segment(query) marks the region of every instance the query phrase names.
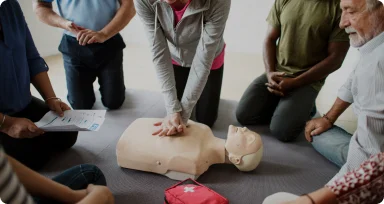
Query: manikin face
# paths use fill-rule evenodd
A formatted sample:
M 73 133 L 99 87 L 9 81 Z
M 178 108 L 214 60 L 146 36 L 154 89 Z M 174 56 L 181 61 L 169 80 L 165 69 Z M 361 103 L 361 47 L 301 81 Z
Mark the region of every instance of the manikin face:
M 262 143 L 260 135 L 246 128 L 241 128 L 230 125 L 229 129 L 227 139 L 225 147 L 229 154 L 228 156 L 231 162 L 237 166 L 240 170 L 247 169 L 250 167 L 256 168 L 257 165 L 260 161 L 262 155 L 256 155 L 262 148 Z M 254 155 L 246 159 L 243 159 L 249 155 Z
M 341 0 L 340 7 L 341 5 L 342 13 L 340 24 L 340 28 L 344 29 L 349 35 L 350 40 L 350 44 L 354 47 L 360 47 L 373 38 L 378 35 L 382 32 L 384 28 L 383 17 L 383 8 L 375 9 L 371 11 L 367 8 L 366 0 Z

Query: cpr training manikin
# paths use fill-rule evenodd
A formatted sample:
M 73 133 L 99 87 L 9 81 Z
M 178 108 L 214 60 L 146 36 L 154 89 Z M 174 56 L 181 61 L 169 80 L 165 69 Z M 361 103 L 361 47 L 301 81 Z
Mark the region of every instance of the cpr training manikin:
M 159 118 L 142 118 L 134 121 L 124 132 L 118 142 L 116 151 L 118 164 L 120 167 L 162 174 L 174 180 L 196 179 L 207 170 L 211 165 L 224 163 L 233 164 L 241 171 L 252 171 L 258 166 L 261 160 L 263 152 L 263 145 L 260 135 L 246 128 L 241 128 L 230 125 L 228 132 L 227 140 L 215 137 L 208 126 L 189 120 L 187 129 L 182 133 L 175 136 L 165 136 L 161 137 L 152 135 L 155 129 L 153 124 L 163 120 Z

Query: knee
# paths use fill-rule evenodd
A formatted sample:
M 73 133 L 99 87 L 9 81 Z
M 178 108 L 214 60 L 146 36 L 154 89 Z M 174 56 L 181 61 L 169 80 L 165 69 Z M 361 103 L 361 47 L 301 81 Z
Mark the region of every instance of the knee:
M 61 137 L 63 138 L 61 142 L 60 143 L 61 150 L 65 150 L 71 148 L 76 143 L 78 135 L 78 132 L 69 132 L 65 137 Z
M 291 127 L 290 125 L 282 123 L 277 123 L 272 121 L 272 122 L 270 125 L 270 130 L 273 136 L 277 138 L 279 140 L 283 142 L 290 142 L 296 139 L 300 133 L 302 131 L 298 131 Z
M 242 125 L 247 125 L 249 120 L 247 113 L 247 111 L 243 108 L 240 106 L 236 109 L 236 118 L 238 122 Z
M 103 105 L 108 109 L 111 110 L 115 110 L 120 108 L 123 104 L 125 100 L 125 96 L 123 94 L 122 96 L 116 97 L 103 98 L 102 101 Z
M 79 102 L 71 100 L 68 97 L 68 100 L 71 106 L 74 110 L 87 110 L 92 109 L 95 101 L 91 101 L 91 100 L 88 101 L 84 100 L 81 102 Z
M 82 175 L 84 175 L 85 178 L 88 186 L 90 184 L 98 185 L 102 185 L 106 186 L 106 179 L 103 173 L 97 166 L 89 164 L 81 164 L 80 167 Z
M 202 123 L 206 125 L 211 128 L 212 128 L 216 120 L 216 119 L 212 120 L 206 120 L 200 121 L 198 120 L 199 123 Z
M 216 114 L 216 116 L 201 118 L 197 116 L 196 119 L 197 122 L 204 124 L 211 128 L 212 128 L 215 122 L 216 122 L 217 116 Z
M 319 152 L 321 152 L 325 149 L 327 149 L 332 146 L 332 141 L 329 141 L 329 138 L 323 135 L 325 135 L 324 133 L 317 136 L 312 137 L 312 143 L 311 143 L 314 148 Z

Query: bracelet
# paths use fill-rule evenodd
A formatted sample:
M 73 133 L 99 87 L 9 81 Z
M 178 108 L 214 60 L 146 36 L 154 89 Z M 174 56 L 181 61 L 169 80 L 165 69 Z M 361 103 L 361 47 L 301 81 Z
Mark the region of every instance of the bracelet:
M 303 194 L 302 196 L 304 196 L 310 199 L 312 204 L 316 204 L 312 197 L 307 194 Z
M 2 122 L 0 124 L 0 129 L 1 129 L 5 121 L 6 117 L 6 116 L 7 115 L 3 114 Z
M 57 97 L 50 97 L 46 99 L 45 98 L 45 102 L 46 102 L 50 100 L 55 99 L 61 101 L 61 99 Z
M 335 123 L 325 114 L 324 113 L 323 118 L 324 118 L 333 125 Z

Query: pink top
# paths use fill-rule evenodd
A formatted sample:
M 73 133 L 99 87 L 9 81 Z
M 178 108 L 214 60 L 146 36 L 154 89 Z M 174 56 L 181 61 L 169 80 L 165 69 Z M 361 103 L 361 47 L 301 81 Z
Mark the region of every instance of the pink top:
M 215 70 L 221 68 L 224 63 L 225 49 L 225 45 L 222 51 L 214 60 L 212 64 L 211 70 Z M 187 8 L 192 0 L 189 0 L 187 4 L 181 10 L 177 10 L 171 3 L 171 6 L 174 12 L 175 20 L 175 25 L 174 25 L 175 27 L 182 18 Z M 172 63 L 175 65 L 181 66 L 177 63 L 177 62 L 172 59 Z

